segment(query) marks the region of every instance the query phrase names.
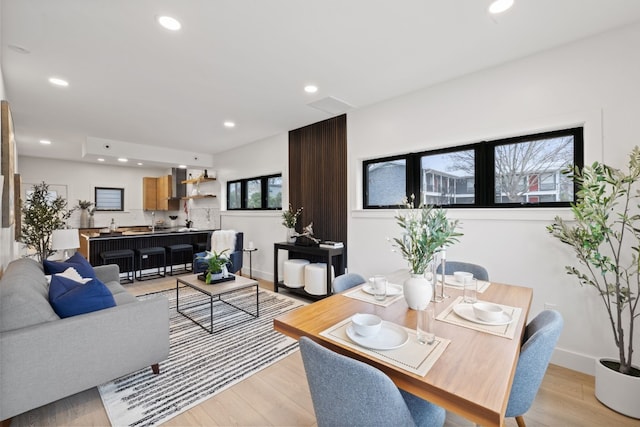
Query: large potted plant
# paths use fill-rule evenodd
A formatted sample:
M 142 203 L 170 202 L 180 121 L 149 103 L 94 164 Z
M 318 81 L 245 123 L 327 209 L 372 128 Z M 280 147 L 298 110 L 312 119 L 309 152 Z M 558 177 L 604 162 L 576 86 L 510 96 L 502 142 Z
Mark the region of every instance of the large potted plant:
M 31 192 L 27 195 L 27 199 L 23 202 L 21 210 L 23 217 L 19 241 L 34 249 L 39 262 L 45 260 L 54 252 L 50 247 L 50 242 L 51 236 L 54 230 L 65 228 L 66 223 L 74 209 L 67 210 L 67 201 L 61 196 L 53 197 L 49 190 L 49 186 L 44 181 L 40 184 L 35 184 Z
M 429 205 L 420 205 L 419 209 L 414 208 L 414 195 L 409 199 L 402 200 L 405 208 L 398 212 L 394 218 L 402 230 L 402 237 L 393 239 L 394 245 L 409 264 L 411 277 L 403 283 L 403 293 L 409 307 L 413 309 L 423 309 L 431 299 L 433 292 L 433 283 L 435 279 L 435 267 L 433 263 L 434 254 L 442 248 L 458 241 L 458 237 L 463 234 L 455 231 L 459 220 L 448 220 L 445 210 Z M 427 278 L 425 272 L 429 273 Z
M 607 312 L 608 320 L 618 352 L 618 359 L 599 359 L 596 364 L 596 397 L 607 406 L 628 416 L 640 418 L 640 369 L 632 363 L 634 328 L 640 315 L 638 300 L 640 289 L 640 204 L 640 150 L 637 146 L 630 152 L 628 168 L 625 172 L 595 161 L 591 166 L 564 171 L 581 186 L 571 207 L 574 219 L 568 222 L 556 216 L 555 222 L 546 228 L 553 236 L 572 247 L 579 265 L 566 266 L 567 273 L 577 278 L 580 284 L 592 286 L 597 292 Z

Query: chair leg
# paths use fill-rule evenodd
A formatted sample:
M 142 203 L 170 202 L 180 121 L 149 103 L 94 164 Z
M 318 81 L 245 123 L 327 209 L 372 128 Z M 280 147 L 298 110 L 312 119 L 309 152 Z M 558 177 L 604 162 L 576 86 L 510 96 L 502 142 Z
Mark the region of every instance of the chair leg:
M 517 416 L 515 417 L 518 427 L 526 427 L 526 424 L 522 415 L 521 416 Z
M 160 368 L 158 363 L 151 365 L 152 371 L 154 374 L 158 375 L 160 372 Z

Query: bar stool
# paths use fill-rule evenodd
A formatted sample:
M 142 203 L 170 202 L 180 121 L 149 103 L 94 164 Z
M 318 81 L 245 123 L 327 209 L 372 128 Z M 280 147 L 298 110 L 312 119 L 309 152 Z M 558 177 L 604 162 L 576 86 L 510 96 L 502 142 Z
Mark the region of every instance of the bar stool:
M 173 264 L 174 266 L 174 257 L 179 259 L 175 259 L 175 261 L 180 261 L 179 264 L 184 264 L 184 269 L 179 270 L 176 272 L 180 273 L 189 272 L 193 270 L 193 246 L 190 244 L 173 244 L 165 247 L 168 253 L 169 259 L 170 271 L 169 275 L 174 275 Z M 191 270 L 187 268 L 187 264 L 191 264 Z
M 126 281 L 120 283 L 133 283 L 135 279 L 135 270 L 134 251 L 129 249 L 119 250 L 105 251 L 100 253 L 103 264 L 118 264 L 122 272 L 126 272 Z M 122 260 L 126 261 L 123 264 Z
M 135 249 L 137 255 L 138 271 L 137 281 L 147 280 L 152 278 L 165 277 L 166 275 L 166 253 L 164 247 L 151 247 L 147 248 Z M 144 259 L 148 260 L 147 264 L 147 268 L 157 268 L 157 273 L 153 273 L 142 275 Z M 152 263 L 151 257 L 156 257 L 159 262 L 161 257 L 161 262 Z M 160 271 L 161 267 L 163 270 L 162 274 Z
M 194 248 L 194 251 L 197 253 L 206 251 L 207 245 L 207 243 L 205 242 L 198 242 L 200 243 L 195 243 L 193 244 Z

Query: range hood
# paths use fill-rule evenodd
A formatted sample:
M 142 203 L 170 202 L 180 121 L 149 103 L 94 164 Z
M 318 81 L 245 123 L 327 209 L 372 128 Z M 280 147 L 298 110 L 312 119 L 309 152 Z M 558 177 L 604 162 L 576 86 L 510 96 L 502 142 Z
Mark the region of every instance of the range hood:
M 171 168 L 172 181 L 172 186 L 171 199 L 179 199 L 186 196 L 186 184 L 182 184 L 182 181 L 186 180 L 186 169 L 178 168 Z

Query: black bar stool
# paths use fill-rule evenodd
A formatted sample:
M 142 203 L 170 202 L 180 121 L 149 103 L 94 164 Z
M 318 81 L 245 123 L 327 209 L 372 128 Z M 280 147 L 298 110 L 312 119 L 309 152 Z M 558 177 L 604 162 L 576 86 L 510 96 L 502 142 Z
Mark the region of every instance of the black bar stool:
M 184 269 L 177 270 L 178 273 L 192 272 L 193 268 L 193 246 L 190 244 L 174 244 L 174 245 L 165 246 L 168 253 L 170 271 L 169 275 L 174 275 L 174 271 L 173 266 L 175 263 L 180 264 L 184 264 Z M 187 264 L 191 264 L 191 269 L 187 268 Z
M 100 253 L 103 264 L 117 264 L 120 268 L 121 272 L 126 272 L 127 276 L 124 282 L 121 280 L 122 283 L 133 283 L 135 279 L 135 270 L 134 251 L 129 249 L 106 251 Z
M 138 268 L 138 276 L 135 278 L 139 281 L 147 280 L 153 278 L 166 277 L 166 253 L 164 247 L 150 247 L 146 248 L 136 249 Z M 144 274 L 142 273 L 143 269 L 144 260 L 147 260 L 146 269 L 157 268 L 157 273 Z M 152 257 L 156 257 L 156 263 L 152 262 Z M 160 272 L 162 267 L 162 273 Z

